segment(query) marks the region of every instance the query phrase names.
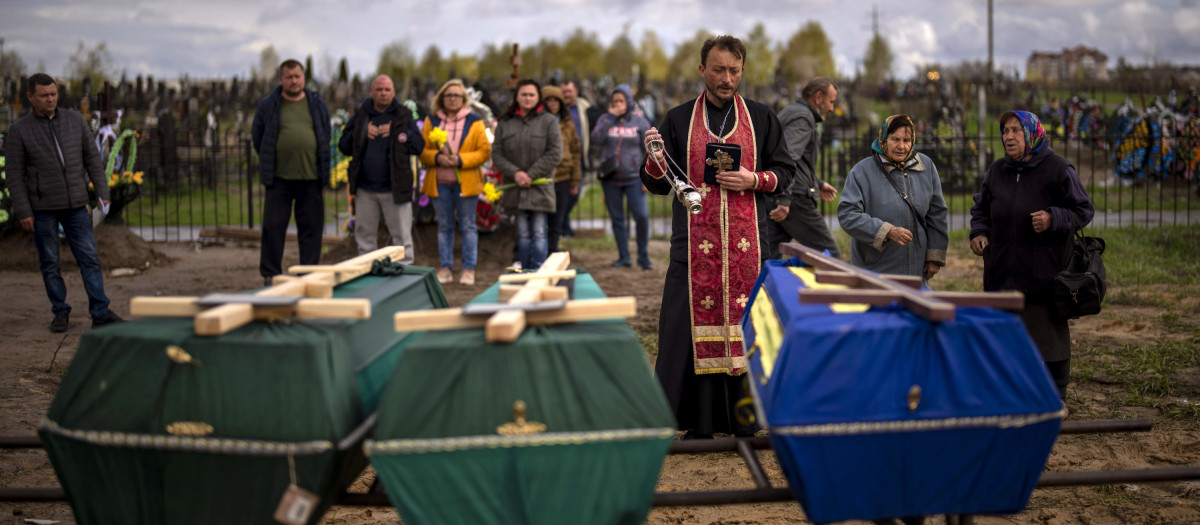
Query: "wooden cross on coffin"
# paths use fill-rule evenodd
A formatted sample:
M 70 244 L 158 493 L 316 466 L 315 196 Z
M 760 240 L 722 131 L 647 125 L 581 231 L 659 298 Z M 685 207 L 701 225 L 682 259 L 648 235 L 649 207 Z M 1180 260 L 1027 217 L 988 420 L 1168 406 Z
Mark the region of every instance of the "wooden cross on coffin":
M 536 273 L 506 274 L 500 277 L 499 303 L 470 305 L 466 307 L 395 313 L 395 330 L 404 332 L 416 330 L 447 330 L 485 326 L 485 339 L 489 342 L 513 342 L 520 336 L 526 325 L 560 324 L 588 320 L 636 316 L 636 302 L 634 297 L 623 297 L 587 300 L 569 300 L 567 287 L 557 286 L 559 279 L 575 277 L 575 270 L 567 270 L 570 261 L 568 252 L 557 252 L 549 256 Z
M 372 313 L 369 299 L 332 299 L 332 287 L 369 273 L 375 260 L 390 257 L 394 260 L 403 257 L 404 247 L 390 246 L 332 265 L 298 265 L 287 268 L 289 272 L 303 276 L 275 276 L 271 286 L 252 294 L 211 294 L 201 297 L 135 297 L 131 302 L 131 315 L 141 317 L 194 317 L 194 333 L 206 336 L 221 335 L 255 320 L 271 320 L 285 317 L 307 319 L 368 319 Z
M 802 261 L 816 268 L 815 277 L 818 283 L 837 284 L 853 287 L 846 289 L 828 289 L 802 288 L 799 293 L 800 303 L 853 303 L 875 305 L 886 305 L 898 301 L 903 306 L 923 318 L 934 321 L 945 321 L 954 319 L 956 306 L 975 306 L 1017 311 L 1024 309 L 1024 295 L 1019 292 L 949 292 L 921 291 L 921 278 L 912 276 L 876 274 L 797 243 L 786 243 L 779 246 L 782 253 L 799 257 Z

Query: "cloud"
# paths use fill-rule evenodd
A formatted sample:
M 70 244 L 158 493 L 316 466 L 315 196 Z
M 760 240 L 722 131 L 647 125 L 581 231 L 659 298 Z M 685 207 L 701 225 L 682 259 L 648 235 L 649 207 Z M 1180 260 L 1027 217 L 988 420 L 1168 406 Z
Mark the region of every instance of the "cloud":
M 399 37 L 408 37 L 417 56 L 432 43 L 445 52 L 476 53 L 485 42 L 512 41 L 531 45 L 541 38 L 564 39 L 576 26 L 595 33 L 602 43 L 609 44 L 631 20 L 630 35 L 637 42 L 645 30 L 654 29 L 669 56 L 699 29 L 745 36 L 760 20 L 773 40 L 783 43 L 808 20 L 818 21 L 832 40 L 835 59 L 841 72 L 851 74 L 871 38 L 871 5 L 841 0 L 745 0 L 732 7 L 726 0 L 612 0 L 600 3 L 594 0 L 450 0 L 413 2 L 409 0 L 206 0 L 111 0 L 101 3 L 78 0 L 42 0 L 38 2 L 8 2 L 0 26 L 7 50 L 17 50 L 28 65 L 44 60 L 53 74 L 61 71 L 79 38 L 90 46 L 106 41 L 119 67 L 164 77 L 187 72 L 194 77 L 245 75 L 263 47 L 273 44 L 282 56 L 346 57 L 353 72 L 373 71 L 381 47 Z M 996 2 L 994 16 L 996 65 L 1022 69 L 1031 51 L 1056 51 L 1081 44 L 1096 47 L 1110 56 L 1110 66 L 1121 55 L 1134 64 L 1153 59 L 1195 64 L 1200 60 L 1200 0 L 1045 0 L 1015 3 Z M 880 29 L 896 53 L 896 74 L 907 77 L 918 63 L 933 62 L 947 64 L 987 58 L 986 3 L 913 0 L 904 4 L 879 5 Z

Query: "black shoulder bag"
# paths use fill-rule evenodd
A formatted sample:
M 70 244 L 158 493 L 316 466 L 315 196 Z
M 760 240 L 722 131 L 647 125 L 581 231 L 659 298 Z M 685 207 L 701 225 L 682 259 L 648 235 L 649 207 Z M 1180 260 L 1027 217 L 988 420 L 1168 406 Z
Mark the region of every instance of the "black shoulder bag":
M 1101 304 L 1106 292 L 1106 271 L 1101 258 L 1106 246 L 1102 238 L 1083 236 L 1081 229 L 1076 229 L 1068 239 L 1069 257 L 1066 267 L 1053 278 L 1053 310 L 1059 318 L 1072 319 L 1087 315 L 1095 315 L 1101 311 Z

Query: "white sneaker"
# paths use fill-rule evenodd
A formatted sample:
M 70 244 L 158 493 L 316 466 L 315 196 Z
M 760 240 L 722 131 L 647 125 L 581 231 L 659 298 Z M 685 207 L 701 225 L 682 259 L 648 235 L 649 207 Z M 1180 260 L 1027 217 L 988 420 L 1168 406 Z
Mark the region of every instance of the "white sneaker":
M 510 267 L 516 270 L 522 270 L 522 263 L 519 261 L 514 261 Z
M 439 268 L 437 272 L 437 277 L 439 282 L 443 284 L 447 284 L 453 282 L 453 277 L 451 271 L 447 268 Z

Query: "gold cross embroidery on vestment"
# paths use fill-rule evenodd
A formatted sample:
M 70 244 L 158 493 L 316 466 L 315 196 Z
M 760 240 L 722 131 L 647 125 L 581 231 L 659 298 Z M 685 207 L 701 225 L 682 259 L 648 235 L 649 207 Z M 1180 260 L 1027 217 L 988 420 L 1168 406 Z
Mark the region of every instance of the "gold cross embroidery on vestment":
M 711 309 L 715 305 L 715 301 L 713 300 L 711 296 L 706 296 L 704 300 L 700 303 L 707 309 Z
M 707 256 L 710 250 L 716 246 L 706 240 L 705 240 L 697 246 L 700 248 Z
M 750 244 L 747 239 L 743 237 L 738 244 L 738 246 L 743 252 L 747 252 L 750 246 Z

